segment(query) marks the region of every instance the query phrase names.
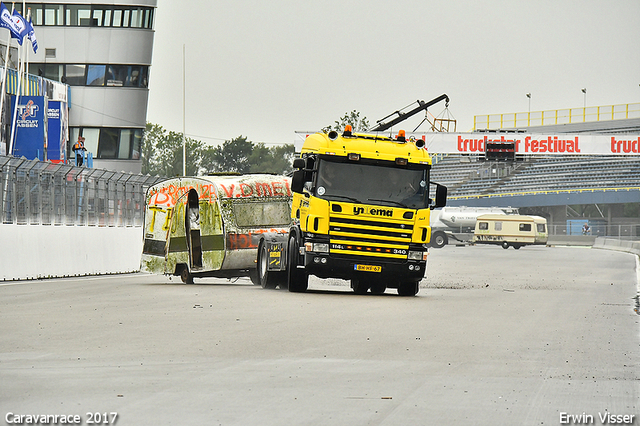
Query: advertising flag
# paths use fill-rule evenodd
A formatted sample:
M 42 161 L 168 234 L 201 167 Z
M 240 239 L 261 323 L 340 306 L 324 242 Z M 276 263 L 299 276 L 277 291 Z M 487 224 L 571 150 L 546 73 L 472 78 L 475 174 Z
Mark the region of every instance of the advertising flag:
M 19 42 L 28 34 L 28 24 L 24 17 L 16 10 L 14 10 L 11 17 L 12 17 L 13 24 L 18 34 Z
M 27 24 L 27 39 L 32 42 L 32 46 L 34 53 L 37 53 L 38 45 L 36 37 L 34 28 L 33 27 L 31 18 L 29 18 L 29 20 Z
M 15 10 L 14 11 L 13 15 L 9 12 L 5 5 L 0 1 L 0 27 L 3 27 L 9 29 L 12 38 L 16 38 L 19 44 L 22 45 L 22 40 L 27 34 L 27 24 L 23 17 Z

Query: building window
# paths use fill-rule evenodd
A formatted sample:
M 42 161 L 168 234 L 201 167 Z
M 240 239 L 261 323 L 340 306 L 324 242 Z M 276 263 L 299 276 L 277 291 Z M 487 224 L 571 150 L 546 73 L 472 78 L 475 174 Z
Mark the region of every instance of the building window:
M 41 64 L 38 70 L 37 74 L 43 77 L 48 79 L 57 81 L 61 81 L 64 74 L 64 69 L 63 65 L 55 64 Z
M 139 160 L 143 133 L 143 129 L 119 128 L 93 128 L 85 127 L 83 128 L 72 128 L 70 133 L 72 139 L 69 145 L 73 145 L 80 135 L 85 137 L 85 146 L 88 152 L 93 154 L 94 159 Z
M 38 4 L 32 4 L 28 3 L 26 4 L 27 10 L 31 10 L 31 16 L 32 24 L 35 25 L 43 25 L 43 10 L 42 5 Z M 26 14 L 25 17 L 26 19 Z
M 9 69 L 18 69 L 18 49 L 15 47 L 10 47 L 8 64 L 6 64 Z M 4 60 L 6 55 L 6 51 L 7 47 L 4 45 L 0 45 L 0 65 L 5 66 Z
M 42 25 L 49 26 L 59 26 L 64 24 L 64 19 L 63 21 L 64 13 L 64 5 L 48 4 L 44 4 L 44 20 Z
M 83 131 L 75 137 L 72 141 L 71 146 L 77 140 L 77 136 L 84 136 L 85 140 L 84 144 L 87 151 L 92 153 L 96 159 L 98 151 L 98 145 L 100 133 L 100 129 L 96 128 L 85 128 L 79 130 Z M 70 155 L 69 158 L 73 158 Z
M 111 65 L 93 64 L 89 65 L 79 64 L 57 64 L 31 63 L 29 66 L 29 73 L 65 83 L 71 86 L 95 86 L 148 88 L 148 66 L 140 65 Z
M 143 13 L 143 9 L 141 8 L 133 8 L 131 11 L 131 27 L 134 28 L 142 28 L 143 26 L 144 18 Z
M 100 131 L 100 135 L 98 149 L 98 154 L 97 158 L 104 159 L 114 159 L 118 157 L 119 133 L 119 129 L 103 128 Z
M 131 159 L 135 160 L 139 160 L 141 155 L 142 140 L 143 134 L 143 129 L 134 129 L 132 136 L 132 142 Z
M 110 9 L 106 9 L 104 12 L 104 26 L 108 26 L 109 27 L 111 26 L 112 10 Z
M 65 83 L 71 86 L 84 86 L 86 81 L 85 77 L 86 65 L 65 65 Z
M 91 86 L 104 86 L 105 80 L 105 75 L 106 65 L 87 65 L 87 76 L 86 85 Z
M 131 129 L 123 129 L 120 134 L 120 140 L 118 154 L 118 158 L 130 158 L 131 145 L 132 137 L 132 133 L 135 131 Z
M 68 26 L 92 26 L 91 13 L 91 5 L 66 5 L 66 17 L 65 24 Z
M 128 9 L 124 9 L 122 15 L 122 22 L 121 26 L 124 27 L 129 27 L 130 21 L 130 10 Z
M 92 20 L 93 25 L 91 26 L 105 26 L 104 23 L 104 10 L 100 9 L 93 9 Z
M 115 27 L 121 27 L 122 25 L 122 10 L 118 9 L 115 9 L 113 12 L 113 21 L 112 26 Z
M 130 28 L 153 29 L 153 7 L 128 6 L 96 5 L 87 4 L 74 5 L 39 3 L 26 3 L 27 10 L 31 9 L 31 16 L 34 25 L 55 26 L 97 26 Z M 26 17 L 22 10 L 22 3 L 15 3 L 16 10 Z

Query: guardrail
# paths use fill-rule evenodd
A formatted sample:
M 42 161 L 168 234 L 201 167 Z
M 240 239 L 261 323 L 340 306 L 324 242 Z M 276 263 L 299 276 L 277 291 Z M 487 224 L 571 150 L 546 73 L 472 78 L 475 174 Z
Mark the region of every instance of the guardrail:
M 0 156 L 0 223 L 6 224 L 75 225 L 120 227 L 127 226 L 142 226 L 144 211 L 144 199 L 147 188 L 163 178 L 155 176 L 143 175 L 74 166 L 7 156 Z
M 473 130 L 483 129 L 487 130 L 509 128 L 517 128 L 537 126 L 578 123 L 604 121 L 621 119 L 640 118 L 640 103 L 612 105 L 539 111 L 497 114 L 480 115 L 474 116 L 474 123 Z
M 455 196 L 448 196 L 447 199 L 454 200 L 461 200 L 483 198 L 494 198 L 499 197 L 520 196 L 541 195 L 558 194 L 575 193 L 594 192 L 601 192 L 640 191 L 640 187 L 625 187 L 621 188 L 586 188 L 580 189 L 546 190 L 533 191 L 511 192 L 484 194 L 474 194 Z

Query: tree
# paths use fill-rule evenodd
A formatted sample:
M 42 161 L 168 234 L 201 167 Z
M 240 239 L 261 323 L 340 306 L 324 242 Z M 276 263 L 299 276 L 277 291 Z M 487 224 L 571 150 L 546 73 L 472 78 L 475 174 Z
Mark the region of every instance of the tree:
M 225 141 L 222 145 L 207 148 L 202 142 L 191 138 L 187 138 L 187 176 L 196 176 L 210 172 L 269 173 L 285 174 L 292 170 L 292 163 L 295 147 L 291 144 L 269 148 L 262 143 L 255 144 L 242 135 L 234 139 Z M 142 173 L 169 177 L 182 175 L 182 133 L 168 132 L 160 125 L 147 123 L 143 141 L 141 157 L 142 161 Z
M 354 109 L 353 111 L 345 113 L 345 115 L 335 122 L 334 126 L 328 126 L 322 129 L 324 133 L 333 130 L 339 132 L 343 131 L 346 125 L 351 125 L 353 131 L 357 131 L 360 132 L 369 130 L 369 125 L 368 121 L 366 117 L 360 117 L 360 113 Z
M 231 172 L 246 173 L 250 171 L 249 157 L 253 150 L 253 142 L 247 141 L 246 137 L 240 136 L 232 140 L 225 141 L 222 145 L 206 148 L 203 153 L 202 167 L 209 172 Z
M 142 154 L 142 172 L 146 173 L 168 177 L 175 176 L 181 176 L 183 172 L 183 142 L 182 133 L 172 131 L 168 132 L 161 126 L 154 124 L 148 123 L 144 138 Z M 198 175 L 200 171 L 202 158 L 203 142 L 190 138 L 186 138 L 186 150 L 187 154 L 186 171 L 188 176 Z
M 147 122 L 142 143 L 141 152 L 141 160 L 142 166 L 141 170 L 143 174 L 153 174 L 157 167 L 157 159 L 153 157 L 156 151 L 155 147 L 160 139 L 165 137 L 165 131 L 160 125 L 149 123 Z
M 268 148 L 262 143 L 258 143 L 254 148 L 249 160 L 251 166 L 250 171 L 254 173 L 267 173 L 286 174 L 293 170 L 292 166 L 293 158 L 295 153 L 294 144 L 288 144 Z

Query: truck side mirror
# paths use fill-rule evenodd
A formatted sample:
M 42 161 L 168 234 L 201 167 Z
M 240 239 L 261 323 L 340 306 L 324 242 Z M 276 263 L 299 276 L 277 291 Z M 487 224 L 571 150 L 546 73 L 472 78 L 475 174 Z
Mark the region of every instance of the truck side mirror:
M 300 169 L 302 169 L 306 167 L 306 164 L 305 159 L 301 158 L 295 158 L 293 162 L 293 168 Z
M 431 208 L 437 208 L 444 207 L 446 206 L 447 192 L 447 187 L 443 185 L 437 184 L 436 185 L 436 194 L 435 205 Z
M 302 193 L 303 191 L 305 180 L 305 171 L 301 169 L 300 169 L 293 171 L 291 186 L 291 190 L 294 192 L 298 193 Z M 295 166 L 295 160 L 294 162 L 294 168 Z

